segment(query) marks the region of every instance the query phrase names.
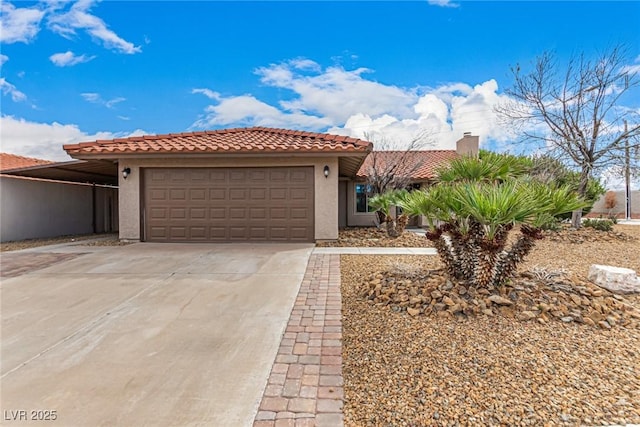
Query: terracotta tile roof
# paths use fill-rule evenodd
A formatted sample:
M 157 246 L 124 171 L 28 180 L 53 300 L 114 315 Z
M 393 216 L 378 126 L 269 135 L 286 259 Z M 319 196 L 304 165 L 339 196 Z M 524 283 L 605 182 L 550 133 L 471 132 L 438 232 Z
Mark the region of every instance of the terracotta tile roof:
M 52 161 L 41 159 L 27 157 L 6 153 L 0 153 L 0 171 L 7 171 L 17 169 L 19 169 L 36 166 L 55 163 Z
M 87 155 L 99 157 L 101 155 L 172 153 L 179 154 L 204 153 L 254 154 L 259 153 L 367 153 L 373 148 L 370 142 L 350 137 L 310 132 L 260 127 L 253 127 L 160 135 L 149 135 L 64 145 L 63 147 L 69 155 Z
M 455 150 L 426 150 L 424 151 L 413 151 L 409 152 L 401 151 L 375 151 L 370 153 L 361 166 L 357 173 L 357 178 L 365 179 L 371 173 L 371 169 L 377 164 L 376 168 L 379 171 L 385 170 L 386 166 L 391 162 L 396 163 L 403 162 L 403 167 L 399 168 L 398 172 L 406 174 L 413 180 L 417 181 L 424 180 L 429 180 L 435 178 L 435 173 L 437 169 L 458 156 Z

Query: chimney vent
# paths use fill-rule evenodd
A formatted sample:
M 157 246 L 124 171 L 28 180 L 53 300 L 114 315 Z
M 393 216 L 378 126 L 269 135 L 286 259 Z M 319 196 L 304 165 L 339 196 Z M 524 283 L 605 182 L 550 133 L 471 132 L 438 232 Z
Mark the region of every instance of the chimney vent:
M 471 132 L 464 132 L 463 135 L 464 137 L 469 136 L 471 136 Z

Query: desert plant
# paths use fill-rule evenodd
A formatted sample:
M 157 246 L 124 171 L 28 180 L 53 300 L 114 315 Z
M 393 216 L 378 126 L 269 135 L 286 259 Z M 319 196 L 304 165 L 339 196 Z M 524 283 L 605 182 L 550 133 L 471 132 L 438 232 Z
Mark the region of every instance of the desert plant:
M 608 231 L 612 231 L 614 223 L 611 219 L 593 219 L 587 218 L 582 221 L 583 228 L 584 227 L 592 228 L 596 230 L 608 232 Z
M 439 173 L 448 180 L 423 191 L 412 192 L 399 201 L 404 210 L 412 214 L 423 215 L 426 219 L 428 230 L 426 237 L 433 242 L 451 279 L 462 285 L 488 288 L 502 284 L 515 273 L 517 266 L 535 245 L 535 240 L 543 237 L 542 228 L 560 214 L 581 208 L 586 204 L 576 193 L 567 187 L 554 187 L 529 179 L 525 175 L 493 158 L 483 163 L 482 159 L 465 158 L 457 160 L 452 167 L 460 171 L 460 179 L 456 179 L 453 173 L 446 171 Z M 508 236 L 511 231 L 519 233 L 514 242 L 508 247 Z M 463 166 L 469 162 L 469 169 Z
M 381 219 L 381 222 L 385 224 L 387 233 L 389 237 L 396 238 L 402 235 L 408 222 L 409 216 L 404 212 L 396 218 L 391 214 L 391 209 L 400 204 L 401 200 L 405 199 L 409 193 L 407 190 L 401 189 L 403 190 L 393 190 L 374 196 L 369 199 L 369 205 L 375 209 Z

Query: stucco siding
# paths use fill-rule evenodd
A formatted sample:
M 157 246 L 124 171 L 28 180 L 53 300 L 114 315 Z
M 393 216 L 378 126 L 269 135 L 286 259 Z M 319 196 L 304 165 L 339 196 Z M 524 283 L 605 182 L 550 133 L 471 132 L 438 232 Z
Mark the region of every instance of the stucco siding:
M 137 241 L 142 239 L 141 228 L 143 215 L 141 199 L 144 184 L 141 180 L 141 168 L 162 167 L 280 167 L 297 166 L 314 166 L 314 208 L 315 228 L 314 232 L 316 240 L 335 240 L 338 236 L 338 159 L 334 157 L 275 157 L 271 158 L 261 157 L 254 157 L 242 158 L 235 158 L 179 158 L 127 159 L 119 159 L 119 170 L 128 167 L 132 170 L 126 181 L 120 174 L 119 183 L 120 222 L 119 227 L 121 239 Z M 329 166 L 330 171 L 329 176 L 324 178 L 324 166 Z
M 349 227 L 368 226 L 376 226 L 376 214 L 373 212 L 364 213 L 356 212 L 355 189 L 356 182 L 350 180 L 347 184 L 347 224 Z
M 6 176 L 1 176 L 0 181 L 0 238 L 2 242 L 27 239 L 52 237 L 76 234 L 88 234 L 94 232 L 94 207 L 93 190 L 92 185 L 67 183 L 52 181 Z M 97 232 L 115 231 L 117 212 L 116 197 L 117 189 L 108 187 L 96 187 L 95 224 Z M 111 197 L 111 207 L 109 202 Z

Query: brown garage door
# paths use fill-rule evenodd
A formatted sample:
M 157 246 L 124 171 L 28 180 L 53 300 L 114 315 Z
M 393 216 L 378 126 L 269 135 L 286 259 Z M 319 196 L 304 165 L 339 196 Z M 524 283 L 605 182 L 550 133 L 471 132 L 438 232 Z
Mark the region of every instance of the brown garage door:
M 314 226 L 313 167 L 290 167 L 286 168 L 152 168 L 144 169 L 143 181 L 144 195 L 143 218 L 144 240 L 154 242 L 169 242 L 294 241 L 309 242 L 314 240 Z

